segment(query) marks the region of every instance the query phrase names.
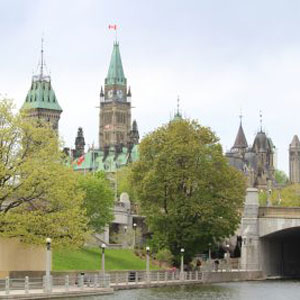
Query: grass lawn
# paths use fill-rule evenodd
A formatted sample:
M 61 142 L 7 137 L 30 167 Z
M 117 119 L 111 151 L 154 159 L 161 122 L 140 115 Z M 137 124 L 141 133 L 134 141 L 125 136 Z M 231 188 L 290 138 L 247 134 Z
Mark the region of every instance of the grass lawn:
M 71 249 L 61 249 L 53 251 L 53 271 L 87 270 L 101 270 L 101 252 L 99 248 L 82 248 L 77 250 Z M 125 249 L 105 249 L 105 269 L 109 271 L 112 270 L 145 270 L 146 266 L 146 261 L 138 257 L 134 254 L 133 250 Z M 158 269 L 157 266 L 150 265 L 150 269 Z

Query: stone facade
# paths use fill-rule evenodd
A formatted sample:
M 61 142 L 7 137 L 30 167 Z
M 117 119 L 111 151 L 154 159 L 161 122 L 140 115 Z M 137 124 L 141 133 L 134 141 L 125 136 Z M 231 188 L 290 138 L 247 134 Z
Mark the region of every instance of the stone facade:
M 235 167 L 241 171 L 247 176 L 248 182 L 248 187 L 255 187 L 259 189 L 270 189 L 275 182 L 275 176 L 274 159 L 275 147 L 272 142 L 271 138 L 267 136 L 265 132 L 262 129 L 257 133 L 252 146 L 248 146 L 248 144 L 243 130 L 242 123 L 240 123 L 238 133 L 234 144 L 230 151 L 229 150 L 226 154 L 230 164 Z
M 259 246 L 259 239 L 258 216 L 259 203 L 258 196 L 258 190 L 254 188 L 248 188 L 245 201 L 243 217 L 241 223 L 242 243 L 241 263 L 242 269 L 256 271 L 261 269 Z
M 7 276 L 13 271 L 28 271 L 26 272 L 35 271 L 45 271 L 46 265 L 45 266 L 46 258 L 46 249 L 44 246 L 40 246 L 26 245 L 15 238 L 0 238 L 0 278 L 3 278 Z
M 300 143 L 299 139 L 297 135 L 295 135 L 290 145 L 289 146 L 289 175 L 290 181 L 292 184 L 296 183 L 300 183 Z

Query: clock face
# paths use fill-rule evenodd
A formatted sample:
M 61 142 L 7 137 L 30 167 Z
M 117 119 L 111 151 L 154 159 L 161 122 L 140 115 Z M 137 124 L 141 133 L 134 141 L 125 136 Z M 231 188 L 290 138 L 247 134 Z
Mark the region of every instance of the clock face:
M 117 92 L 117 96 L 119 99 L 123 98 L 123 92 L 124 91 L 120 90 L 115 91 Z
M 109 90 L 107 94 L 108 96 L 108 98 L 112 98 L 113 96 L 113 90 Z

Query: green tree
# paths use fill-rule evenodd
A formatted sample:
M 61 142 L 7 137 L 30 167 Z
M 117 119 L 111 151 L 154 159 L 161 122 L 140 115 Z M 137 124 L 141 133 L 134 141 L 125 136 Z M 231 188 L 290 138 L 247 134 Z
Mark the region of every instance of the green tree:
M 194 254 L 206 249 L 209 243 L 226 237 L 234 233 L 240 221 L 240 214 L 246 187 L 244 175 L 229 165 L 222 152 L 222 148 L 213 132 L 208 128 L 200 126 L 197 122 L 186 120 L 177 120 L 159 128 L 145 137 L 139 146 L 140 159 L 133 164 L 130 180 L 136 191 L 142 212 L 146 217 L 146 221 L 149 229 L 153 234 L 153 239 L 158 248 L 168 248 L 175 257 L 176 262 L 179 262 L 181 247 L 185 248 L 185 259 L 188 263 Z
M 56 133 L 46 124 L 26 120 L 25 116 L 19 113 L 15 114 L 12 101 L 1 99 L 0 104 L 0 235 L 4 237 L 19 237 L 22 241 L 30 243 L 45 243 L 45 237 L 53 238 L 53 245 L 62 245 L 75 246 L 82 245 L 85 239 L 87 231 L 87 218 L 82 208 L 83 194 L 80 190 L 77 181 L 77 175 L 69 168 L 63 165 L 62 153 L 59 149 L 59 143 Z
M 137 197 L 134 189 L 130 182 L 130 178 L 131 170 L 130 166 L 125 166 L 127 167 L 123 167 L 117 171 L 116 176 L 118 192 L 118 195 L 120 195 L 124 192 L 126 192 L 129 196 L 130 201 L 133 206 L 137 201 Z
M 285 185 L 287 184 L 289 180 L 288 177 L 284 171 L 276 169 L 275 172 L 275 179 L 277 183 L 281 185 Z
M 291 184 L 281 188 L 273 189 L 270 196 L 270 200 L 272 205 L 274 206 L 279 205 L 277 206 L 290 207 L 299 207 L 300 205 L 300 184 Z M 267 196 L 268 191 L 261 191 L 260 194 L 260 205 L 266 205 L 268 194 Z
M 113 221 L 113 211 L 112 211 L 114 203 L 114 194 L 112 190 L 111 185 L 104 172 L 98 172 L 94 174 L 90 173 L 85 175 L 80 175 L 79 180 L 79 185 L 84 192 L 85 193 L 83 205 L 86 209 L 89 220 L 89 225 L 91 229 L 99 233 L 102 232 L 105 226 Z
M 161 267 L 162 263 L 169 265 L 172 263 L 174 258 L 170 250 L 168 249 L 161 249 L 157 252 L 156 257 L 156 258 L 159 262 L 159 266 Z

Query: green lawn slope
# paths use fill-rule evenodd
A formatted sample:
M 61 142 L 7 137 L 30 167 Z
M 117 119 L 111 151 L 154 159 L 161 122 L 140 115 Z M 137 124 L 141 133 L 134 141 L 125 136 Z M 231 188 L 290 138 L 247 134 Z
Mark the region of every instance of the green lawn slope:
M 99 248 L 82 248 L 77 250 L 71 249 L 61 249 L 53 251 L 53 271 L 88 270 L 93 271 L 101 269 L 101 252 Z M 134 254 L 133 250 L 125 249 L 105 249 L 105 267 L 107 271 L 118 270 L 145 270 L 146 266 L 146 261 L 138 257 Z M 158 267 L 151 265 L 149 269 L 158 269 Z

